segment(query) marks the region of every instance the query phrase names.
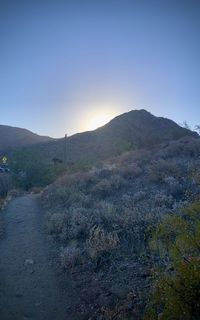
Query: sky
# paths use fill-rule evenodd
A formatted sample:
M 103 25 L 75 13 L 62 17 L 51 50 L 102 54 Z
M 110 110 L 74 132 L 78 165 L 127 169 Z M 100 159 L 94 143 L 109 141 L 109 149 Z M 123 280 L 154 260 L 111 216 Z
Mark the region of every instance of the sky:
M 192 127 L 200 122 L 200 0 L 58 0 L 16 0 L 0 0 L 0 124 L 9 125 L 26 128 L 39 134 L 60 137 L 66 133 L 70 135 L 75 133 L 94 129 L 119 114 L 136 109 L 146 109 L 155 115 L 169 118 L 179 123 L 186 120 Z

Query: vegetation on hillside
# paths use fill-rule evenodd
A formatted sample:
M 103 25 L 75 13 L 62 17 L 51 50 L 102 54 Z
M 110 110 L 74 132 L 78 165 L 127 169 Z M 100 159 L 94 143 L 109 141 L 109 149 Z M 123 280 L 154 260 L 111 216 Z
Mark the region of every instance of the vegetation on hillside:
M 62 268 L 70 272 L 83 300 L 81 305 L 77 305 L 77 309 L 84 317 L 92 320 L 139 319 L 143 316 L 147 319 L 196 320 L 199 310 L 199 207 L 199 203 L 190 206 L 200 196 L 200 141 L 195 134 L 178 126 L 169 120 L 157 118 L 143 110 L 118 117 L 105 126 L 93 132 L 76 135 L 69 140 L 67 146 L 67 167 L 62 163 L 63 141 L 61 140 L 38 147 L 21 149 L 12 153 L 10 164 L 11 174 L 0 175 L 0 197 L 5 197 L 10 189 L 15 187 L 28 191 L 38 188 L 44 188 L 41 199 L 46 212 L 46 230 L 59 244 L 59 261 Z M 53 143 L 56 145 L 56 150 L 50 150 Z M 155 252 L 148 245 L 150 240 Z M 102 159 L 115 157 L 103 162 Z M 176 299 L 177 307 L 173 306 Z M 44 156 L 47 151 L 48 157 Z
M 32 150 L 24 149 L 19 149 L 21 150 L 15 151 L 10 162 L 10 166 L 13 180 L 13 185 L 18 188 L 25 190 L 30 190 L 31 188 L 44 187 L 51 183 L 62 173 L 64 169 L 62 165 L 53 166 L 55 165 L 51 164 L 37 152 L 33 152 Z
M 0 173 L 0 239 L 3 238 L 4 234 L 4 221 L 3 216 L 1 211 L 3 208 L 5 204 L 7 195 L 12 188 L 12 180 L 9 174 L 5 173 Z
M 163 218 L 169 214 L 173 216 L 188 204 L 193 202 L 200 195 L 200 140 L 191 138 L 186 138 L 158 146 L 150 150 L 137 150 L 125 153 L 117 158 L 108 161 L 101 167 L 84 172 L 79 172 L 72 174 L 67 174 L 45 189 L 42 195 L 42 201 L 47 213 L 47 231 L 57 239 L 60 246 L 60 263 L 64 269 L 70 270 L 84 300 L 81 312 L 89 314 L 92 319 L 132 319 L 140 319 L 150 290 L 152 271 L 160 258 L 152 254 L 148 246 L 152 227 L 162 222 Z M 87 286 L 87 292 L 84 291 Z
M 0 199 L 5 198 L 10 190 L 11 190 L 12 186 L 12 180 L 9 174 L 5 173 L 0 173 Z
M 149 320 L 158 319 L 158 313 L 161 320 L 189 320 L 191 319 L 198 320 L 200 313 L 200 202 L 194 202 L 193 204 L 183 209 L 179 214 L 167 216 L 162 223 L 158 225 L 153 235 L 151 242 L 152 247 L 160 257 L 157 271 L 154 272 L 154 278 L 153 291 L 150 304 L 149 309 L 144 318 Z

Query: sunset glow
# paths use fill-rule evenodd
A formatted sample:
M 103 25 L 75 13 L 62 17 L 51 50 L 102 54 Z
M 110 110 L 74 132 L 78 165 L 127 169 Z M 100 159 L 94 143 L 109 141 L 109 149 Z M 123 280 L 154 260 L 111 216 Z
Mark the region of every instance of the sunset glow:
M 110 116 L 106 114 L 97 114 L 97 115 L 93 117 L 89 120 L 88 127 L 89 130 L 95 130 L 97 128 L 102 126 L 111 120 Z
M 117 114 L 116 112 L 105 108 L 106 109 L 104 109 L 88 114 L 87 119 L 84 130 L 85 130 L 89 131 L 94 130 L 106 124 L 107 123 L 116 116 L 117 116 Z

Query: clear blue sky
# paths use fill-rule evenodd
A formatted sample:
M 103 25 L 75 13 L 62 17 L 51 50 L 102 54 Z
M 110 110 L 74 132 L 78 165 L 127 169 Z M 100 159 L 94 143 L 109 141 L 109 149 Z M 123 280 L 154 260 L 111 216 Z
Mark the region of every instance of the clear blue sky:
M 52 0 L 47 1 L 27 0 L 0 0 L 0 123 L 27 128 L 37 133 L 59 137 L 65 133 L 72 134 L 83 130 L 87 127 L 88 119 L 96 113 L 107 113 L 115 115 L 134 109 L 144 108 L 156 115 L 170 118 L 179 123 L 187 120 L 192 126 L 200 122 L 200 0 L 91 0 Z

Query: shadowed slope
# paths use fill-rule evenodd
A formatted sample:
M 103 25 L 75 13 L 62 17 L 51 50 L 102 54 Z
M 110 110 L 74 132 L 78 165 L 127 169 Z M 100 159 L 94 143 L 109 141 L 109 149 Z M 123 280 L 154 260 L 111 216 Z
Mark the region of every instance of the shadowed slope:
M 20 128 L 9 126 L 4 125 L 0 125 L 0 150 L 4 150 L 14 148 L 26 146 L 52 140 L 52 138 L 45 136 L 41 136 L 34 133 L 28 130 Z

